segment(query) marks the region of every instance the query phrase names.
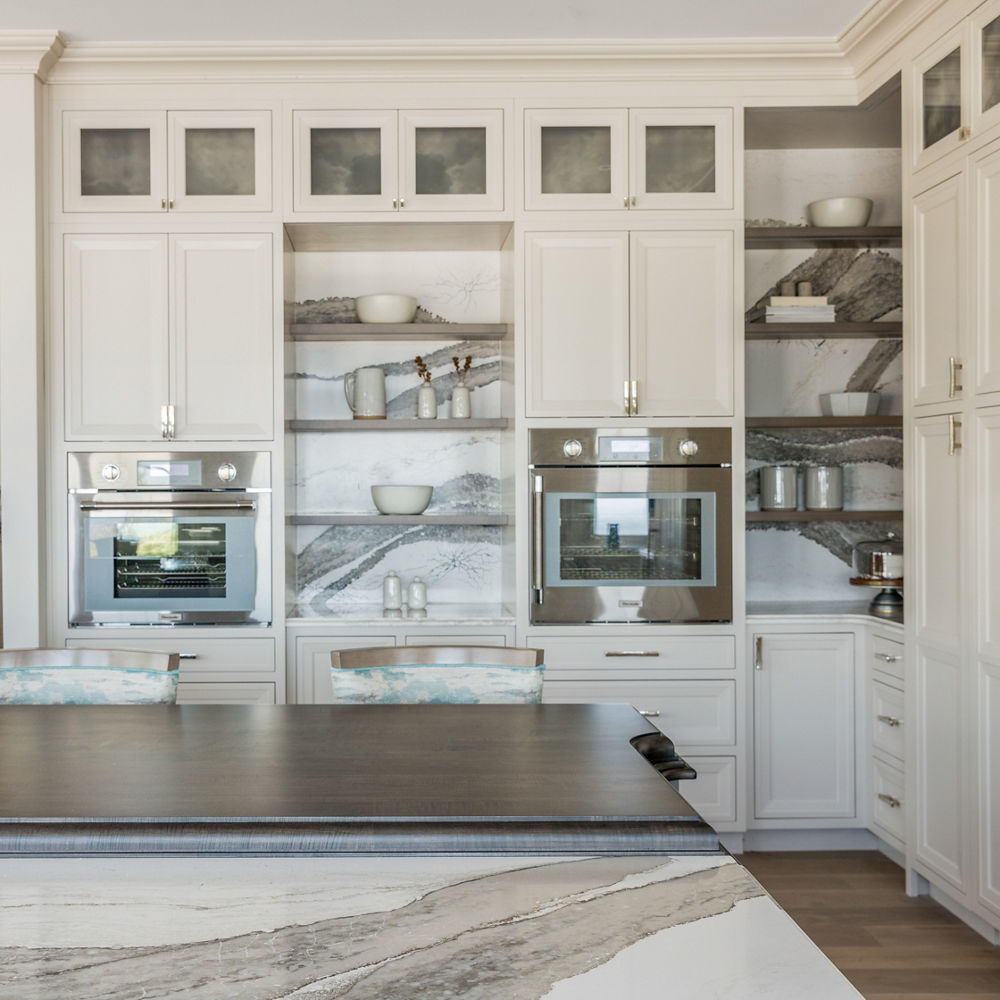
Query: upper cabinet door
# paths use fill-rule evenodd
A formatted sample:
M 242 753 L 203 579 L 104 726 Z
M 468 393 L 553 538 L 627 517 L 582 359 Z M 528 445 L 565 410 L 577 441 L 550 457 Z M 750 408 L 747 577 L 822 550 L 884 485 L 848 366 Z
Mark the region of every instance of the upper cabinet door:
M 630 208 L 671 209 L 731 209 L 733 205 L 733 116 L 731 108 L 710 109 L 671 109 L 667 110 L 633 109 L 630 113 Z
M 299 211 L 376 211 L 391 210 L 398 207 L 397 175 L 397 116 L 395 111 L 295 111 L 293 115 L 294 139 L 294 210 Z
M 965 345 L 963 334 L 967 306 L 966 295 L 968 271 L 964 220 L 966 199 L 964 174 L 958 172 L 916 196 L 912 208 L 912 278 L 908 314 L 912 332 L 912 402 L 918 405 L 944 402 L 962 397 L 967 373 L 964 369 Z
M 271 207 L 271 138 L 270 111 L 233 112 L 187 111 L 168 113 L 170 162 L 168 207 L 177 211 L 269 211 Z
M 162 111 L 66 111 L 63 116 L 63 207 L 66 212 L 163 211 L 167 208 L 166 114 Z
M 970 91 L 969 54 L 967 50 L 967 34 L 964 24 L 943 37 L 914 63 L 912 81 L 915 120 L 912 131 L 914 139 L 913 161 L 915 169 L 919 169 L 957 148 L 970 135 Z
M 573 109 L 569 110 L 526 110 L 525 115 L 525 208 L 530 209 L 622 209 L 628 207 L 628 187 L 627 144 L 628 116 L 624 109 L 591 110 Z
M 1000 0 L 990 0 L 977 10 L 971 19 L 973 35 L 972 42 L 973 70 L 971 74 L 972 90 L 972 132 L 977 135 L 986 129 L 1000 122 Z
M 501 211 L 504 206 L 503 145 L 503 111 L 498 109 L 469 111 L 403 111 L 399 113 L 400 135 L 400 209 L 438 211 Z
M 973 201 L 969 215 L 975 228 L 974 301 L 972 326 L 975 338 L 975 390 L 977 394 L 1000 394 L 1000 142 L 993 142 L 971 159 L 971 189 Z

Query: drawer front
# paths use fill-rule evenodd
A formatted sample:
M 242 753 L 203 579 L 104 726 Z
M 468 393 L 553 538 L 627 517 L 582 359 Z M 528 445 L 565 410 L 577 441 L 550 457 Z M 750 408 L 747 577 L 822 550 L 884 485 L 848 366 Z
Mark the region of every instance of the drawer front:
M 416 633 L 405 635 L 403 645 L 408 646 L 444 645 L 449 646 L 506 646 L 512 643 L 505 634 L 496 633 L 478 634 L 430 634 Z
M 904 678 L 903 643 L 876 635 L 872 639 L 871 663 L 874 668 L 891 675 L 902 682 Z
M 67 647 L 143 649 L 180 653 L 180 676 L 182 680 L 193 679 L 201 672 L 237 672 L 241 673 L 264 672 L 273 673 L 276 663 L 274 638 L 228 638 L 224 639 L 180 637 L 169 634 L 161 638 L 111 639 L 71 639 L 66 642 Z
M 590 638 L 580 637 L 556 638 L 528 633 L 525 642 L 527 646 L 545 649 L 546 673 L 586 676 L 587 672 L 601 671 L 603 675 L 636 676 L 666 670 L 735 670 L 735 636 L 685 636 L 673 638 L 644 638 L 640 635 Z
M 728 756 L 703 756 L 691 755 L 681 752 L 682 757 L 698 772 L 696 780 L 682 780 L 677 783 L 678 790 L 685 800 L 705 819 L 711 823 L 735 822 L 737 814 L 736 791 L 736 758 Z
M 874 679 L 871 683 L 872 697 L 872 744 L 873 748 L 896 758 L 902 763 L 905 755 L 905 743 L 903 717 L 904 701 L 903 692 Z
M 296 636 L 294 695 L 296 704 L 330 704 L 334 700 L 331 678 L 331 651 L 335 649 L 352 649 L 370 647 L 396 646 L 394 635 L 374 635 Z
M 905 833 L 904 775 L 900 769 L 874 756 L 871 760 L 871 815 L 874 832 L 891 837 L 901 849 L 904 845 Z
M 178 685 L 177 704 L 272 705 L 276 703 L 275 685 L 271 683 L 214 683 L 180 682 Z
M 547 671 L 542 700 L 547 703 L 579 703 L 610 702 L 631 704 L 674 741 L 676 747 L 707 746 L 734 746 L 736 740 L 735 717 L 735 680 L 662 680 L 648 679 L 629 681 L 569 680 L 550 679 Z

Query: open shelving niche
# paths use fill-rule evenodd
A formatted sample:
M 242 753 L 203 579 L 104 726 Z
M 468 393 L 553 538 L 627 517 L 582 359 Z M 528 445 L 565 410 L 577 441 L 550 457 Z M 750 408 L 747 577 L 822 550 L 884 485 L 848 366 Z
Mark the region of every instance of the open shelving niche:
M 294 250 L 374 253 L 472 250 L 503 251 L 508 240 L 511 226 L 457 222 L 453 223 L 386 223 L 302 224 L 286 227 Z M 511 326 L 503 322 L 423 322 L 418 314 L 417 321 L 405 324 L 364 324 L 356 322 L 292 322 L 286 325 L 286 370 L 292 362 L 296 371 L 286 373 L 292 378 L 304 377 L 298 366 L 298 345 L 320 345 L 377 344 L 385 347 L 407 343 L 496 344 L 502 370 L 512 370 L 505 357 L 511 349 Z M 324 510 L 297 511 L 296 498 L 290 496 L 285 521 L 290 529 L 349 529 L 385 533 L 391 544 L 400 544 L 399 533 L 424 528 L 501 530 L 500 549 L 513 549 L 505 534 L 513 520 L 508 516 L 512 448 L 500 446 L 500 467 L 496 469 L 502 508 L 499 512 L 474 509 L 433 511 L 417 515 L 386 515 L 375 512 Z M 295 456 L 299 435 L 330 435 L 331 442 L 341 435 L 363 434 L 375 450 L 380 436 L 401 433 L 418 441 L 428 432 L 436 440 L 453 441 L 452 435 L 480 434 L 505 436 L 512 423 L 507 416 L 476 416 L 464 419 L 401 417 L 360 421 L 345 417 L 299 417 L 295 405 L 284 427 L 291 443 L 288 450 Z M 497 621 L 513 618 L 507 607 L 509 557 L 502 555 L 500 599 L 495 602 Z M 501 383 L 499 394 L 501 412 L 511 412 L 512 388 Z M 348 606 L 357 603 L 360 617 L 370 616 L 370 603 L 381 599 L 373 592 L 367 601 L 348 600 Z M 298 594 L 297 557 L 292 560 L 295 577 L 291 582 L 293 593 Z M 343 608 L 338 607 L 330 616 L 343 623 Z M 477 615 L 481 616 L 483 603 L 477 592 Z M 302 472 L 293 458 L 296 483 Z M 297 399 L 293 381 L 290 396 Z M 293 542 L 289 551 L 299 551 Z M 434 602 L 434 587 L 428 596 Z M 289 617 L 297 617 L 292 606 Z

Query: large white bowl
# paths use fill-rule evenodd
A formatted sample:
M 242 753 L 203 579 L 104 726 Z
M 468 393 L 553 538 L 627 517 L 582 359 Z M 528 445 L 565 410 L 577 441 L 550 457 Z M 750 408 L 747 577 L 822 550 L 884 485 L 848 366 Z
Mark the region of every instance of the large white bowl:
M 811 225 L 821 227 L 860 227 L 867 223 L 873 207 L 873 201 L 869 198 L 851 196 L 828 198 L 812 202 L 806 207 Z
M 844 417 L 874 415 L 878 412 L 880 396 L 879 392 L 838 392 L 820 394 L 821 411 L 826 415 Z
M 433 487 L 428 485 L 372 485 L 371 494 L 376 507 L 383 514 L 410 515 L 423 513 L 430 501 Z
M 417 300 L 413 296 L 391 293 L 380 293 L 360 296 L 355 299 L 356 309 L 359 319 L 363 323 L 408 323 L 413 320 L 417 307 Z

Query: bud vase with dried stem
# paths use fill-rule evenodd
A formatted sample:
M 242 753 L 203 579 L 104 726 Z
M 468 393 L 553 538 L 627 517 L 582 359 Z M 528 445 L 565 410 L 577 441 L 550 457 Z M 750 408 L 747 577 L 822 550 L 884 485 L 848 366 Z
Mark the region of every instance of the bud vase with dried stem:
M 415 360 L 418 373 L 422 381 L 417 393 L 417 418 L 422 419 L 435 419 L 438 414 L 438 405 L 436 389 L 431 384 L 431 374 L 421 356 L 417 356 Z

